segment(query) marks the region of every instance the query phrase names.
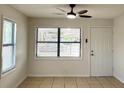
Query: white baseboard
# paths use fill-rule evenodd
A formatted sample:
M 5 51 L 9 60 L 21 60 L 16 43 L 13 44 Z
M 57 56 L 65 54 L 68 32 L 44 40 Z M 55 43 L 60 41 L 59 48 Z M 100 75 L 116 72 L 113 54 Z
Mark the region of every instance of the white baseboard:
M 35 75 L 29 74 L 28 77 L 89 77 L 91 75 Z
M 28 77 L 26 76 L 24 77 L 16 84 L 15 88 L 16 88 Z
M 112 75 L 121 82 L 124 83 L 124 80 L 120 77 L 116 75 Z

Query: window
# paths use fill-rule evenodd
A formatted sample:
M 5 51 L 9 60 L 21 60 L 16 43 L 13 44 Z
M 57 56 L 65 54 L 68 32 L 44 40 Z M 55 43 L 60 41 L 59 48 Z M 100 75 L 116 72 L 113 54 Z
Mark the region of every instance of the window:
M 80 57 L 81 39 L 81 33 L 80 28 L 39 28 L 37 29 L 36 40 L 36 56 L 39 57 Z
M 70 28 L 72 29 L 65 28 L 61 28 L 60 31 L 60 56 L 64 57 L 69 56 L 79 57 L 80 55 L 80 29 L 76 28 Z
M 3 37 L 2 42 L 2 74 L 7 72 L 14 68 L 15 66 L 15 51 L 16 37 L 15 28 L 16 30 L 15 26 L 16 28 L 15 24 L 16 25 L 13 21 L 6 19 L 4 19 L 3 22 L 3 34 L 2 39 Z
M 38 28 L 37 36 L 38 34 L 37 41 L 37 56 L 57 56 L 57 39 L 58 29 L 56 28 Z

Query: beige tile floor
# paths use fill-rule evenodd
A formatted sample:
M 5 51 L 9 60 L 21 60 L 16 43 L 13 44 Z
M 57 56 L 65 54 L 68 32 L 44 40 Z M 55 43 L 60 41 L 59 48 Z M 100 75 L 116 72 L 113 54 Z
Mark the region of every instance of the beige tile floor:
M 29 77 L 25 79 L 18 87 L 19 88 L 124 88 L 124 84 L 123 84 L 113 77 Z

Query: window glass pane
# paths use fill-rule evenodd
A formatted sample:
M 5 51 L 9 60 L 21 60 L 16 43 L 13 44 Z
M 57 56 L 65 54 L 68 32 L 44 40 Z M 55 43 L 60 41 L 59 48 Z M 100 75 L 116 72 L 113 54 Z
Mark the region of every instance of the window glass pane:
M 8 44 L 12 43 L 12 28 L 13 30 L 12 26 L 13 28 L 13 23 L 9 21 L 5 20 L 4 19 L 3 26 L 3 44 Z
M 13 68 L 14 64 L 13 57 L 13 46 L 5 46 L 4 48 L 3 46 L 2 53 L 2 72 L 4 72 L 12 68 Z
M 75 57 L 79 57 L 80 55 L 80 51 L 79 53 L 80 49 L 80 44 L 78 43 L 61 43 L 60 46 L 60 56 L 63 57 L 67 57 L 65 56 L 70 57 L 68 56 L 72 57 L 71 56 Z
M 57 36 L 58 32 L 57 33 L 58 29 L 56 28 L 38 28 L 38 41 L 57 41 L 57 37 L 58 35 Z
M 2 49 L 2 73 L 3 73 L 7 72 L 15 67 L 15 49 L 16 45 L 15 47 L 16 41 L 16 33 L 15 32 L 16 28 L 16 24 L 13 22 L 6 19 L 4 19 L 3 24 L 3 39 L 2 46 L 3 44 Z
M 80 29 L 78 28 L 61 28 L 61 35 L 60 33 L 61 37 L 60 35 L 60 40 L 64 42 L 79 42 L 80 40 Z
M 38 43 L 37 46 L 37 56 L 57 56 L 57 43 Z

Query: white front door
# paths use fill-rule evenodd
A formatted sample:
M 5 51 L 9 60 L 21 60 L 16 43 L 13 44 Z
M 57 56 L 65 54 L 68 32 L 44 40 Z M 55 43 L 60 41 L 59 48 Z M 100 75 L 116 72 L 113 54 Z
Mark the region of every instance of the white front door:
M 112 28 L 108 27 L 92 27 L 91 30 L 91 76 L 111 76 L 112 74 Z

